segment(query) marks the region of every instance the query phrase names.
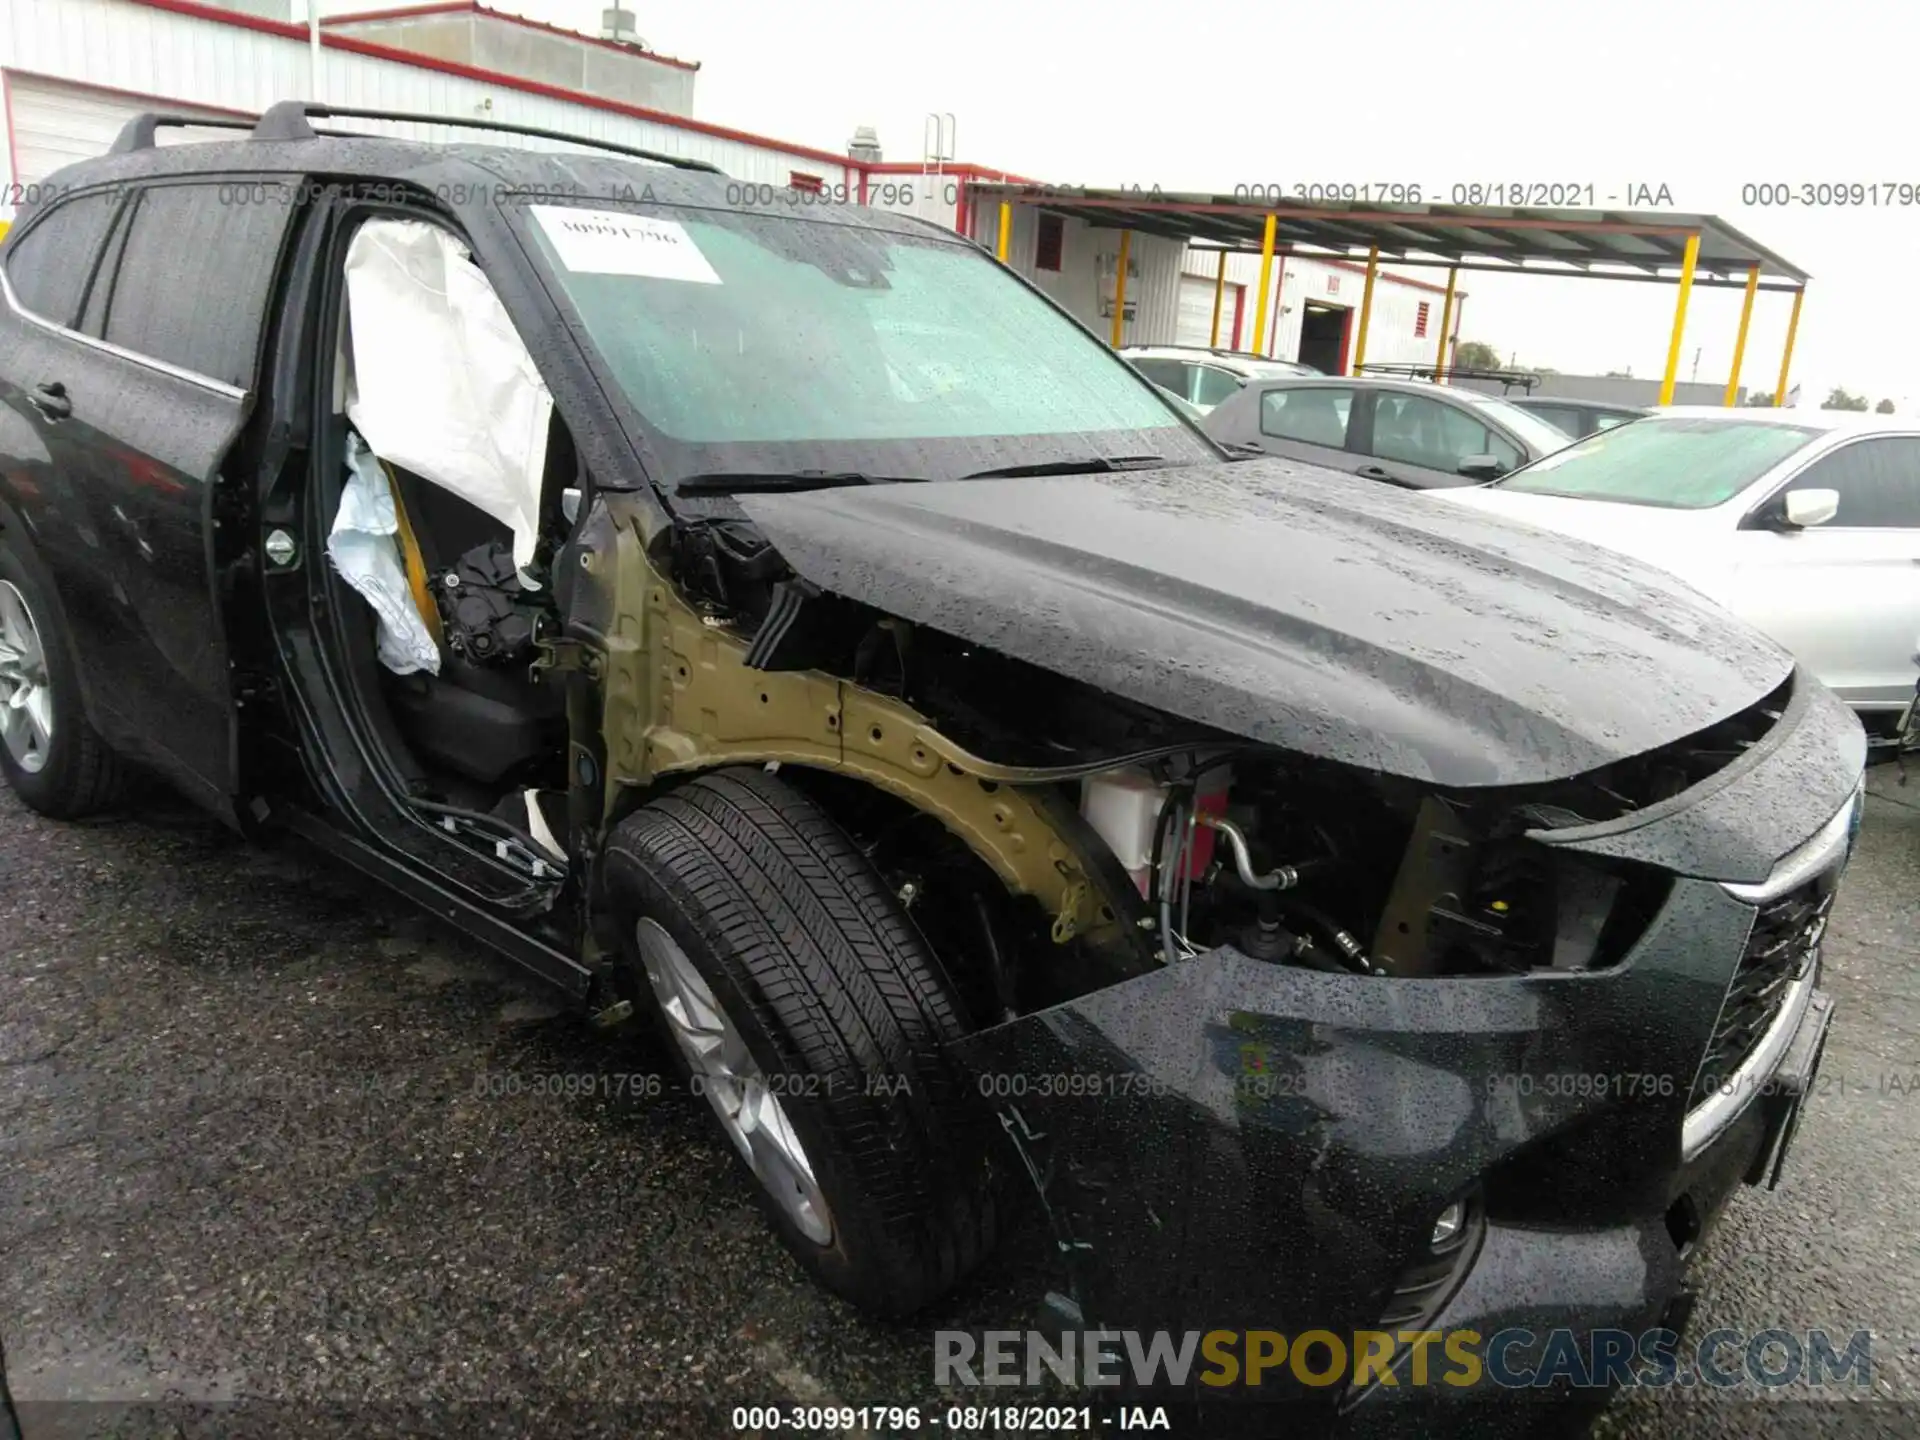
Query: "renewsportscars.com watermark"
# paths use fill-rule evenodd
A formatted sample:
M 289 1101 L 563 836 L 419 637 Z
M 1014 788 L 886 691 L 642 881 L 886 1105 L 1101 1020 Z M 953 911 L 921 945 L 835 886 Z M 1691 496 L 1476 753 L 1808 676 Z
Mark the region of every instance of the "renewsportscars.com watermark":
M 1664 1327 L 1642 1331 L 1509 1328 L 1487 1334 L 1467 1329 L 1336 1333 L 1322 1328 L 1291 1335 L 1271 1330 L 1040 1332 L 1036 1331 L 934 1332 L 934 1383 L 943 1386 L 1036 1386 L 1051 1380 L 1071 1386 L 1247 1390 L 1337 1386 L 1546 1388 L 1551 1386 L 1730 1389 L 1872 1384 L 1872 1332 L 1770 1329 L 1754 1332 L 1718 1328 L 1688 1342 Z

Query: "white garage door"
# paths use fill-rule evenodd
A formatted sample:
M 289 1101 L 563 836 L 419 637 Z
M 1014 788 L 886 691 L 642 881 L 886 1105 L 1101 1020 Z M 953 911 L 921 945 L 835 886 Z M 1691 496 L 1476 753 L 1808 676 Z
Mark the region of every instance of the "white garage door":
M 1178 313 L 1175 344 L 1207 347 L 1211 342 L 1215 289 L 1215 281 L 1199 277 L 1182 276 L 1180 281 Z M 1218 346 L 1230 349 L 1234 344 L 1233 329 L 1237 294 L 1243 287 L 1229 281 L 1222 290 Z
M 116 95 L 42 79 L 14 76 L 9 79 L 11 129 L 17 168 L 15 179 L 22 186 L 34 184 L 66 165 L 106 153 L 129 118 L 146 110 L 218 118 L 225 118 L 218 111 Z M 155 136 L 163 145 L 183 140 L 234 139 L 243 131 L 162 127 Z

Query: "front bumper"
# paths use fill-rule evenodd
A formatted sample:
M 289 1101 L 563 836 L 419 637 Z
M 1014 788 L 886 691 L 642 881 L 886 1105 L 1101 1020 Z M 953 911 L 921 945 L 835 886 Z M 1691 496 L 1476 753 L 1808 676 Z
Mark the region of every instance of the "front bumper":
M 1646 1330 L 1672 1318 L 1692 1249 L 1734 1189 L 1776 1176 L 1832 1010 L 1817 988 L 1817 942 L 1762 1055 L 1702 1101 L 1695 1086 L 1769 884 L 1788 875 L 1747 866 L 1743 879 L 1681 874 L 1635 948 L 1611 970 L 1460 979 L 1386 979 L 1266 965 L 1226 947 L 958 1041 L 954 1054 L 974 1073 L 1040 1195 L 1086 1324 L 1129 1332 L 1374 1332 L 1429 1252 L 1436 1219 L 1452 1202 L 1472 1196 L 1485 1233 L 1421 1329 Z M 1475 1433 L 1527 1433 L 1544 1401 L 1563 1425 L 1566 1405 L 1603 1404 L 1606 1394 L 1316 1386 L 1276 1372 L 1258 1390 L 1217 1391 L 1210 1410 L 1248 1412 L 1247 1400 L 1290 1402 L 1291 1422 L 1354 1434 L 1426 1433 L 1454 1415 Z M 1784 868 L 1830 832 L 1834 796 L 1815 793 L 1797 823 L 1781 815 L 1806 795 L 1759 763 L 1715 790 L 1709 831 L 1682 806 L 1630 843 L 1682 853 L 1690 825 L 1726 854 L 1740 854 L 1742 808 L 1815 837 L 1778 862 Z M 1865 739 L 1853 728 L 1833 742 L 1860 772 Z M 1192 1388 L 1167 1397 L 1192 1406 Z

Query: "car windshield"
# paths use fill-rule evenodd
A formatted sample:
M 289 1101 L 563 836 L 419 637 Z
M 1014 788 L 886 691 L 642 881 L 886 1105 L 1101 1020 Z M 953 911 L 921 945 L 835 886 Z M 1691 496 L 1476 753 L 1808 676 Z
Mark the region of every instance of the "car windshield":
M 1530 451 L 1537 455 L 1547 455 L 1562 449 L 1572 443 L 1568 433 L 1540 416 L 1500 398 L 1482 395 L 1472 397 L 1470 403 L 1522 440 Z
M 1787 456 L 1804 447 L 1822 433 L 1818 428 L 1784 424 L 1673 416 L 1647 418 L 1597 433 L 1493 483 L 1504 490 L 1681 509 L 1705 509 L 1725 502 L 1741 493 Z
M 526 231 L 565 292 L 602 364 L 639 419 L 650 470 L 667 482 L 718 470 L 852 470 L 938 480 L 1001 467 L 1118 454 L 1163 456 L 1172 464 L 1219 459 L 1158 391 L 1101 343 L 972 247 L 950 238 L 848 224 L 825 216 L 791 217 L 722 209 L 652 206 L 617 211 L 531 204 Z

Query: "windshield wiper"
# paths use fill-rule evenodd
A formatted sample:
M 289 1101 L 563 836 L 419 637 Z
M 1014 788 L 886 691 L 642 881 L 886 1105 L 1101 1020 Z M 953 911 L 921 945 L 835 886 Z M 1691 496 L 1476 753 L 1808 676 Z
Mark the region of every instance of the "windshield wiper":
M 849 471 L 797 470 L 793 471 L 721 471 L 701 472 L 679 479 L 675 492 L 684 495 L 785 492 L 889 483 L 906 483 L 920 477 L 885 476 Z
M 961 479 L 1024 478 L 1114 472 L 1135 469 L 1166 466 L 1170 463 L 1165 456 L 1156 455 L 1089 456 L 1067 460 L 1026 463 L 992 468 L 966 474 Z

